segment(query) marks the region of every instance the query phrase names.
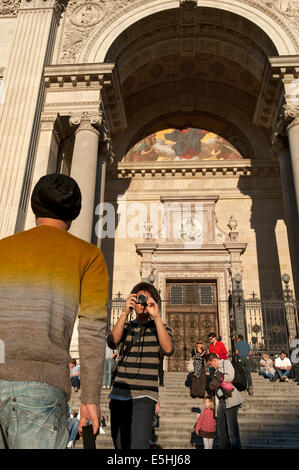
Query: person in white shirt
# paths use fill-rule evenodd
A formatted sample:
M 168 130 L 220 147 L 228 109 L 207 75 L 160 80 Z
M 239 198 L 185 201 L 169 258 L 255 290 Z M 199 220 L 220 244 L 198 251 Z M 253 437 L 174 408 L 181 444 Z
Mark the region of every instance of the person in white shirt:
M 284 382 L 283 381 L 287 382 L 290 377 L 291 377 L 291 370 L 292 366 L 291 362 L 287 357 L 287 355 L 285 351 L 281 351 L 280 356 L 275 359 L 275 368 L 279 377 L 280 381 Z

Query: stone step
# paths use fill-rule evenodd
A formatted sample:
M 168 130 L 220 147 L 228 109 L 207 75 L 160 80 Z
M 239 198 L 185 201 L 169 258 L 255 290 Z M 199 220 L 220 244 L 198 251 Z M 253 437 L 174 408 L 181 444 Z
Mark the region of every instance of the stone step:
M 299 448 L 299 393 L 298 383 L 290 380 L 286 383 L 277 382 L 272 383 L 257 374 L 252 374 L 254 390 L 254 394 L 249 396 L 246 391 L 240 393 L 246 400 L 240 409 L 238 419 L 243 448 L 254 449 L 274 448 L 288 449 Z M 160 388 L 161 405 L 160 412 L 160 426 L 156 431 L 157 440 L 155 448 L 170 449 L 196 449 L 190 442 L 191 437 L 198 415 L 198 410 L 203 407 L 203 399 L 191 399 L 189 388 L 185 386 L 187 373 L 171 373 L 165 372 L 165 387 Z M 111 390 L 102 389 L 101 406 L 102 415 L 105 416 L 107 425 L 104 429 L 106 433 L 97 437 L 96 444 L 97 449 L 114 449 L 110 433 L 110 421 L 109 400 L 108 396 Z M 80 393 L 73 393 L 70 402 L 74 412 L 80 405 Z M 81 438 L 75 445 L 76 449 L 83 448 L 83 442 Z M 202 441 L 200 438 L 197 443 L 197 448 L 203 448 Z M 217 448 L 219 438 L 215 438 L 215 447 Z
M 273 382 L 265 381 L 265 383 L 257 383 L 253 382 L 253 388 L 257 390 L 290 390 L 294 392 L 297 391 L 298 394 L 299 389 L 298 384 L 293 382 L 287 381 L 289 382 L 278 382 L 280 381 Z M 181 384 L 177 383 L 170 383 L 163 387 L 160 387 L 160 393 L 163 393 L 164 389 L 169 392 L 169 389 L 178 390 L 176 391 L 182 392 L 186 390 L 188 391 L 190 389 L 189 387 L 189 383 L 187 387 L 185 383 Z

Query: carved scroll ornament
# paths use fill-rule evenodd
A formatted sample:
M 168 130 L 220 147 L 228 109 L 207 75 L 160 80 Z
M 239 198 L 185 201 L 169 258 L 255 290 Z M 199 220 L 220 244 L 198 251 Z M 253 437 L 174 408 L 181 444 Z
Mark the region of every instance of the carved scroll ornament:
M 21 0 L 0 0 L 0 15 L 15 16 L 16 16 L 21 2 Z

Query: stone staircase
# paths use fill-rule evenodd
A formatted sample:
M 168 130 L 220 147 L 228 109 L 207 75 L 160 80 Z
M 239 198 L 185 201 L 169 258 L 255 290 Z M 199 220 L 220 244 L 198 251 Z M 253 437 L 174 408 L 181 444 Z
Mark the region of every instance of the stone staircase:
M 242 448 L 253 449 L 299 449 L 299 384 L 293 380 L 283 383 L 277 381 L 272 383 L 257 374 L 252 373 L 254 393 L 251 397 L 245 392 L 241 392 L 246 400 L 239 411 L 239 425 L 241 437 Z M 185 449 L 204 448 L 200 438 L 192 439 L 192 435 L 199 411 L 203 405 L 203 400 L 198 398 L 191 399 L 189 389 L 185 385 L 187 373 L 165 372 L 165 386 L 160 388 L 161 405 L 160 410 L 160 426 L 156 431 L 156 441 L 153 448 L 160 449 Z M 110 435 L 109 390 L 102 389 L 102 395 L 101 410 L 106 420 L 105 434 L 97 435 L 96 445 L 97 449 L 113 449 L 113 443 Z M 80 393 L 73 393 L 70 403 L 74 412 L 78 410 L 80 402 Z M 82 437 L 75 443 L 75 448 L 83 448 Z M 216 449 L 218 444 L 217 436 L 213 445 Z

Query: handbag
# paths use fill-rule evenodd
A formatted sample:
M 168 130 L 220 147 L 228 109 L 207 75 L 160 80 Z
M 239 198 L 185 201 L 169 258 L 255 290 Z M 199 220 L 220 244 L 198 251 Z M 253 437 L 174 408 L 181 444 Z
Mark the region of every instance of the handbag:
M 194 365 L 193 360 L 191 357 L 187 364 L 187 369 L 188 373 L 193 373 L 194 371 Z

